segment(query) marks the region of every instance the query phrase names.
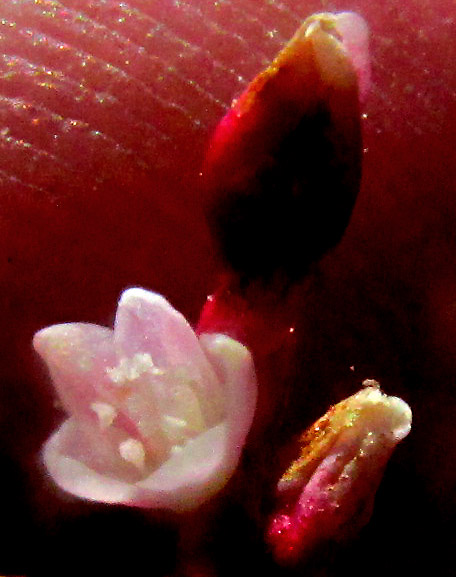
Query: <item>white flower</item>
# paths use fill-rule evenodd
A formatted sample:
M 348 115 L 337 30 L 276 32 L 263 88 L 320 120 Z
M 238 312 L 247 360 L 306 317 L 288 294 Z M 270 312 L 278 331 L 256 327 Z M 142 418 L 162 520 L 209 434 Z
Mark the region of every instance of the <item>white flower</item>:
M 60 400 L 69 417 L 44 445 L 44 461 L 51 476 L 60 487 L 75 495 L 92 500 L 182 511 L 195 508 L 223 487 L 236 468 L 255 410 L 257 387 L 252 357 L 246 347 L 223 334 L 203 334 L 198 337 L 184 318 L 162 296 L 134 287 L 124 292 L 119 302 L 114 330 L 92 324 L 72 323 L 52 326 L 38 332 L 34 338 L 34 347 L 46 362 Z

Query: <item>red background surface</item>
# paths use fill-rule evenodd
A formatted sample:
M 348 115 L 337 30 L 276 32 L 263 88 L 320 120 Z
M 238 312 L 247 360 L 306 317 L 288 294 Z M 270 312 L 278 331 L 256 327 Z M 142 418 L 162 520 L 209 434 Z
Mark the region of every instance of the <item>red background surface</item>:
M 32 332 L 46 325 L 75 319 L 110 324 L 120 290 L 139 284 L 161 292 L 194 323 L 207 294 L 216 288 L 218 264 L 203 220 L 198 175 L 208 137 L 229 104 L 293 33 L 300 20 L 316 10 L 357 10 L 371 28 L 372 90 L 364 109 L 365 160 L 362 191 L 342 245 L 325 258 L 303 292 L 301 316 L 296 321 L 301 349 L 298 364 L 300 378 L 293 393 L 301 399 L 290 418 L 303 428 L 331 403 L 354 391 L 363 378 L 378 377 L 388 393 L 401 395 L 414 409 L 413 432 L 395 454 L 379 494 L 373 521 L 354 544 L 325 557 L 308 569 L 310 575 L 338 575 L 371 573 L 451 575 L 450 552 L 454 546 L 456 469 L 455 416 L 456 323 L 455 202 L 456 164 L 456 6 L 453 0 L 401 0 L 340 2 L 163 0 L 133 0 L 122 4 L 108 0 L 9 0 L 0 4 L 0 378 L 0 446 L 2 457 L 3 521 L 9 531 L 0 554 L 0 572 L 66 574 L 65 563 L 84 568 L 90 556 L 92 570 L 128 568 L 133 576 L 147 563 L 153 576 L 162 574 L 173 563 L 174 531 L 164 520 L 147 523 L 140 512 L 86 504 L 62 495 L 46 478 L 39 464 L 39 448 L 59 420 L 46 374 L 30 348 Z M 254 522 L 245 517 L 239 499 L 220 516 L 211 546 L 223 575 L 253 567 L 273 571 Z

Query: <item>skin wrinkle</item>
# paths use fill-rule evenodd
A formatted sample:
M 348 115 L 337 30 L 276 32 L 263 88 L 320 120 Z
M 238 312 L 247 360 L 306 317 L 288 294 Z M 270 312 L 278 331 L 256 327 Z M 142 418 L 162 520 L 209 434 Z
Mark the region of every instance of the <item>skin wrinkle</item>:
M 27 60 L 27 53 L 33 53 L 33 62 L 29 59 L 30 64 L 46 66 L 47 61 L 57 58 L 61 62 L 59 68 L 53 67 L 54 71 L 66 75 L 78 85 L 84 84 L 86 86 L 92 84 L 95 90 L 97 85 L 102 86 L 99 76 L 105 76 L 105 82 L 114 96 L 115 90 L 115 83 L 118 83 L 116 101 L 133 83 L 138 87 L 136 91 L 144 93 L 151 99 L 156 99 L 160 106 L 165 107 L 166 103 L 143 83 L 124 71 L 104 60 L 86 52 L 78 50 L 70 44 L 59 41 L 45 34 L 28 29 L 20 29 L 18 34 L 24 36 L 18 49 L 22 49 L 22 57 Z M 170 137 L 152 124 L 153 114 L 149 108 L 139 107 L 134 109 L 135 115 L 141 115 L 147 123 L 164 141 Z M 80 80 L 81 67 L 86 75 L 82 84 Z M 62 51 L 68 52 L 68 58 L 62 58 Z M 88 78 L 89 66 L 92 67 L 92 74 Z
M 121 55 L 125 50 L 133 48 L 133 52 L 129 55 L 127 51 L 126 58 L 127 63 L 133 57 L 141 54 L 143 47 L 133 44 L 130 40 L 103 26 L 95 24 L 92 31 L 87 34 L 86 28 L 82 27 L 79 33 L 74 40 L 77 44 L 81 45 L 87 44 L 86 38 L 98 38 L 101 32 L 106 31 L 107 41 L 112 34 L 112 41 L 121 42 Z M 124 75 L 128 79 L 139 83 L 140 87 L 147 92 L 146 85 L 140 77 L 136 77 L 132 75 L 132 71 L 127 67 L 118 67 L 121 62 L 117 57 L 117 67 L 115 61 L 110 62 L 106 61 L 94 54 L 92 49 L 90 53 L 79 50 L 73 55 L 76 56 L 76 62 L 81 62 L 83 67 L 86 57 L 95 58 L 96 61 L 112 70 L 111 74 L 116 72 Z M 182 112 L 183 115 L 191 120 L 191 114 L 176 103 L 170 103 L 159 97 L 155 91 L 150 93 L 150 97 L 157 100 L 161 107 L 166 108 L 172 108 Z M 56 36 L 55 41 L 58 42 L 61 36 L 61 32 L 54 27 L 49 28 Z M 159 67 L 162 73 L 166 69 L 156 56 L 152 59 Z M 43 35 L 49 32 L 46 19 L 44 22 L 44 28 L 40 31 Z M 78 74 L 86 73 L 86 70 L 80 70 Z M 83 78 L 82 86 L 86 87 L 86 82 Z M 74 15 L 73 20 L 78 20 L 77 15 Z M 149 65 L 142 68 L 148 69 Z M 71 48 L 71 44 L 65 44 Z M 56 72 L 60 72 L 57 67 Z
M 29 155 L 29 151 L 31 150 L 33 156 L 28 160 L 32 165 L 41 163 L 41 166 L 48 164 L 51 166 L 57 164 L 59 169 L 70 169 L 69 165 L 54 155 L 46 151 L 33 146 L 28 142 L 27 142 L 22 139 L 19 140 L 13 137 L 9 136 L 5 131 L 0 134 L 0 146 L 3 150 L 3 154 L 8 155 L 9 151 L 11 155 L 22 154 Z
M 19 185 L 26 190 L 31 190 L 34 192 L 38 192 L 42 194 L 46 194 L 46 190 L 43 188 L 32 184 L 28 182 L 23 182 L 16 176 L 12 174 L 8 174 L 5 170 L 0 170 L 0 179 L 4 180 L 13 185 Z
M 79 13 L 84 14 L 91 23 L 95 22 L 97 27 L 108 30 L 113 37 L 134 48 L 138 54 L 144 53 L 155 60 L 160 67 L 162 74 L 169 74 L 185 85 L 189 89 L 193 89 L 214 103 L 222 106 L 221 102 L 211 94 L 206 92 L 204 89 L 192 80 L 186 78 L 185 75 L 178 73 L 175 68 L 162 59 L 151 53 L 147 48 L 147 35 L 146 30 L 140 30 L 135 21 L 129 28 L 125 27 L 125 15 L 129 15 L 128 23 L 134 14 L 124 5 L 118 7 L 121 14 L 110 13 L 106 14 L 111 18 L 107 21 L 104 17 L 105 24 L 101 25 L 95 20 L 92 19 L 92 13 L 87 14 L 82 11 Z M 138 33 L 143 36 L 141 44 L 135 44 L 131 39 L 133 34 L 138 37 Z M 192 119 L 191 114 L 183 108 L 183 112 Z M 122 72 L 127 73 L 128 68 Z M 174 107 L 177 104 L 173 103 Z
M 52 154 L 52 152 L 40 150 L 39 146 L 35 145 L 32 146 L 33 154 L 36 155 L 47 155 L 49 158 L 52 157 L 57 165 L 59 165 L 62 170 L 67 169 L 70 173 L 74 170 L 73 163 L 74 165 L 74 160 L 70 158 L 67 162 L 63 159 L 59 153 L 60 146 L 56 149 L 57 155 Z M 60 133 L 64 132 L 68 125 L 67 123 L 63 122 L 61 124 Z M 7 164 L 6 158 L 3 158 L 3 162 Z M 33 75 L 33 69 L 31 72 Z M 35 112 L 38 112 L 37 108 Z M 22 142 L 22 138 L 21 140 L 18 142 Z M 20 167 L 20 163 L 18 166 Z M 42 119 L 39 120 L 42 121 Z
M 204 50 L 201 46 L 184 39 L 175 34 L 169 24 L 165 24 L 152 17 L 144 11 L 148 5 L 143 6 L 143 11 L 136 9 L 131 9 L 127 3 L 115 7 L 116 12 L 112 11 L 110 23 L 112 30 L 121 31 L 129 36 L 141 34 L 143 39 L 142 46 L 149 54 L 156 54 L 163 50 L 163 46 L 151 44 L 158 32 L 173 44 L 169 47 L 174 50 L 179 47 L 179 59 L 185 58 L 185 52 L 190 51 L 192 59 L 197 54 L 201 54 L 210 59 L 213 68 L 224 74 L 237 76 L 234 69 L 225 67 L 223 63 L 213 59 L 213 55 L 208 50 Z M 192 78 L 186 78 L 184 73 L 180 78 L 196 90 L 215 102 L 220 103 L 218 98 L 194 82 Z M 176 64 L 183 72 L 187 70 L 183 67 L 179 66 L 179 62 L 171 64 L 161 59 L 164 74 L 177 74 L 173 69 Z M 204 82 L 210 82 L 212 90 L 217 90 L 217 84 L 212 77 L 204 77 Z M 144 26 L 140 26 L 144 21 Z
M 107 124 L 96 126 L 97 120 L 96 120 L 98 116 L 98 122 L 101 117 L 96 114 L 92 114 L 87 120 L 89 120 L 89 124 L 96 130 L 101 130 L 101 134 L 105 133 L 108 137 L 113 138 L 119 142 L 120 146 L 124 148 L 126 147 L 132 150 L 132 146 L 134 146 L 134 140 L 127 141 L 126 142 L 124 138 L 119 140 L 120 133 L 111 133 L 109 129 L 109 124 Z M 70 76 L 68 76 L 68 72 L 66 72 L 60 68 L 60 70 L 53 67 L 48 72 L 54 80 L 63 79 L 65 78 L 64 82 L 67 82 L 66 77 L 75 81 L 74 88 L 76 88 L 76 92 L 74 98 L 79 99 L 77 95 L 77 91 L 83 89 L 81 93 L 82 98 L 86 98 L 85 94 L 89 97 L 90 92 L 85 92 L 85 88 L 87 87 L 87 83 L 84 80 L 84 84 L 78 85 L 77 77 L 70 73 Z M 66 21 L 74 21 L 72 22 L 82 21 L 81 25 L 83 26 L 82 31 L 86 31 L 85 30 L 87 26 L 92 26 L 91 21 L 88 21 L 88 19 L 83 17 L 79 19 L 79 13 L 74 12 L 74 10 L 70 9 L 65 12 L 64 16 Z M 170 106 L 175 109 L 181 110 L 185 117 L 190 115 L 187 112 L 174 102 L 168 103 L 163 100 L 161 100 L 154 90 L 154 93 L 151 92 L 152 98 L 158 101 L 159 105 L 163 105 Z M 48 2 L 43 5 L 51 12 L 47 12 L 46 15 L 50 13 L 55 15 L 58 8 L 61 4 L 54 2 Z M 117 69 L 117 71 L 115 67 L 112 69 L 112 73 L 115 74 L 116 81 L 117 83 L 120 75 L 125 74 L 126 80 L 132 78 L 130 74 L 124 70 Z M 201 89 L 197 85 L 193 84 L 192 88 L 198 91 L 203 93 L 204 96 L 208 96 L 210 100 L 214 101 L 216 103 L 220 106 L 223 104 L 217 99 L 207 94 Z M 143 156 L 146 151 L 146 155 L 144 156 L 144 160 L 147 161 L 147 159 L 152 157 L 152 154 L 156 147 L 155 146 L 150 150 L 150 146 L 146 147 L 142 146 Z M 88 54 L 83 52 L 79 51 L 72 57 L 76 56 L 76 58 L 84 64 Z M 122 37 L 119 33 L 113 30 L 109 33 L 116 35 L 113 37 L 120 39 L 124 38 L 123 42 L 127 45 L 132 45 L 129 39 Z M 97 22 L 92 25 L 95 26 L 94 31 L 97 35 L 100 30 L 103 34 L 103 30 L 107 31 L 109 29 L 103 25 L 99 25 Z M 41 21 L 44 26 L 43 31 L 38 32 L 42 38 L 47 38 L 43 33 L 48 27 L 47 21 L 49 21 L 48 17 L 41 20 Z M 31 70 L 29 71 L 33 74 L 32 79 L 40 69 L 33 68 L 33 66 L 31 63 L 27 63 L 28 67 L 32 66 Z M 148 93 L 147 87 L 145 85 L 141 86 L 140 84 L 138 88 L 143 89 L 143 92 Z M 146 140 L 153 143 L 154 139 L 152 133 Z M 95 95 L 95 101 L 100 100 L 102 101 L 104 97 L 102 93 L 98 99 Z M 60 38 L 55 39 L 56 47 L 59 48 L 58 43 Z M 95 57 L 95 61 L 100 60 L 100 63 L 103 64 L 103 60 Z M 53 84 L 49 84 L 49 88 L 52 90 L 55 86 Z M 116 106 L 116 100 L 111 100 L 112 105 Z M 159 129 L 157 135 L 160 141 L 161 134 Z M 60 25 L 59 28 L 54 30 L 59 36 Z M 32 48 L 34 48 L 33 43 L 33 38 L 28 39 L 32 44 Z M 51 47 L 53 40 L 52 37 L 47 40 L 51 43 Z M 140 51 L 143 47 L 137 46 L 137 51 Z M 73 49 L 67 42 L 66 45 L 71 50 Z M 62 109 L 58 111 L 60 114 L 65 111 Z M 66 89 L 67 90 L 71 90 L 71 85 Z M 64 72 L 65 76 L 61 76 L 61 72 Z M 111 64 L 108 63 L 106 64 L 112 68 Z M 58 82 L 55 88 L 57 88 L 60 83 Z M 150 107 L 147 107 L 146 111 L 149 111 Z M 163 68 L 166 69 L 166 66 L 162 64 Z M 152 114 L 149 112 L 149 118 Z M 48 56 L 52 57 L 52 53 Z M 155 118 L 157 118 L 157 114 L 155 114 Z M 140 129 L 138 124 L 138 129 L 136 132 Z M 153 130 L 153 126 L 149 127 Z M 161 113 L 158 117 L 162 116 Z M 149 152 L 147 153 L 148 148 L 149 148 Z M 118 102 L 117 105 L 121 105 Z M 82 120 L 86 120 L 84 117 Z M 80 111 L 82 109 L 79 107 Z M 24 15 L 27 16 L 27 13 Z M 46 69 L 42 69 L 43 71 Z M 128 116 L 127 119 L 128 122 Z
M 92 5 L 96 8 L 85 12 L 80 9 L 83 7 L 90 8 L 91 5 L 87 6 L 85 2 L 77 3 L 71 3 L 79 10 L 78 14 L 82 15 L 86 25 L 90 23 L 99 31 L 107 30 L 113 38 L 124 42 L 127 45 L 135 47 L 135 43 L 130 39 L 133 37 L 142 37 L 142 43 L 136 46 L 138 53 L 144 52 L 148 54 L 147 47 L 147 37 L 146 30 L 138 30 L 137 26 L 133 24 L 127 28 L 122 15 L 127 14 L 129 17 L 127 23 L 134 16 L 134 12 L 127 10 L 126 5 L 118 7 L 120 14 L 118 15 L 110 11 L 105 13 L 101 12 L 104 24 L 99 24 L 100 12 L 97 8 L 100 3 L 98 2 Z M 184 75 L 179 75 L 176 71 L 175 65 L 179 66 L 179 62 L 167 66 L 165 61 L 161 58 L 155 57 L 162 68 L 164 74 L 173 76 L 189 85 L 187 89 L 192 88 L 212 101 L 220 105 L 222 102 L 210 93 L 206 91 L 191 79 L 186 79 Z M 182 44 L 186 49 L 189 43 L 183 39 Z M 221 32 L 216 26 L 216 33 Z M 102 7 L 108 3 L 101 3 Z M 189 97 L 186 101 L 192 101 Z M 110 20 L 105 20 L 107 16 Z M 142 16 L 143 13 L 138 13 Z
M 151 131 L 154 136 L 158 141 L 165 140 L 169 140 L 169 136 L 165 133 L 161 132 L 157 126 L 152 125 L 152 116 L 150 113 L 143 116 L 149 131 Z M 68 73 L 61 69 L 58 72 L 56 69 L 48 70 L 40 68 L 48 74 L 55 74 L 56 71 L 62 79 L 64 74 L 65 79 L 69 79 L 73 84 L 73 92 L 77 94 L 77 89 L 81 90 L 80 85 L 78 79 L 73 72 L 72 74 L 68 75 Z M 128 77 L 128 75 L 124 75 L 124 79 L 121 79 L 117 93 L 121 98 L 122 96 L 121 90 L 123 86 L 127 88 L 131 83 L 133 79 Z M 38 66 L 42 65 L 35 62 L 33 65 L 30 61 L 24 61 L 24 65 L 28 67 L 30 71 L 30 75 L 36 75 L 36 71 L 40 70 L 39 66 L 37 69 L 34 65 Z M 120 75 L 122 78 L 122 73 L 118 70 L 112 67 L 112 70 L 109 71 L 107 78 L 105 82 L 109 82 L 108 78 L 112 77 L 114 81 L 114 74 L 116 74 L 116 81 L 118 82 Z M 142 86 L 140 82 L 138 86 L 137 92 L 145 93 L 148 97 L 152 97 L 152 91 L 145 86 Z M 86 59 L 88 55 L 83 53 L 76 53 L 76 57 L 82 62 Z M 53 52 L 58 54 L 59 43 L 55 42 L 55 49 L 49 53 L 52 58 Z M 82 92 L 84 95 L 87 84 L 88 83 L 84 83 L 84 89 Z M 95 98 L 98 99 L 102 98 L 102 93 L 97 97 L 95 92 Z M 133 122 L 133 115 L 130 115 L 130 122 Z M 116 96 L 114 102 L 120 103 Z M 100 71 L 102 75 L 104 73 L 103 67 Z M 100 88 L 103 88 L 102 84 L 99 84 Z M 111 82 L 111 92 L 113 87 Z M 102 61 L 101 64 L 103 66 L 105 65 Z M 52 41 L 50 41 L 51 47 L 52 45 Z M 43 62 L 42 58 L 40 62 Z M 68 117 L 66 120 L 69 121 Z
M 204 11 L 197 7 L 195 3 L 183 2 L 179 2 L 179 23 L 181 24 L 183 37 L 187 35 L 194 36 L 194 31 L 188 26 L 187 22 L 197 21 L 200 25 L 200 41 L 206 37 L 229 37 L 237 45 L 236 48 L 241 48 L 245 54 L 251 55 L 248 42 L 244 37 L 237 33 L 232 31 L 228 31 L 215 20 L 208 16 L 209 11 Z M 154 7 L 167 24 L 172 22 L 174 18 L 170 18 L 171 11 L 166 11 L 166 9 L 160 10 L 161 6 Z M 267 63 L 267 56 L 260 52 L 259 57 Z M 147 11 L 147 3 L 141 2 L 141 4 Z M 166 2 L 161 4 L 165 6 Z M 234 45 L 231 49 L 235 49 Z
M 106 31 L 109 29 L 103 24 L 98 24 L 98 22 L 91 21 L 88 16 L 85 16 L 83 12 L 75 12 L 74 7 L 81 8 L 82 3 L 66 3 L 67 10 L 64 15 L 65 21 L 71 21 L 76 22 L 81 21 L 81 25 L 84 31 L 87 26 L 95 26 L 95 31 Z M 41 3 L 48 10 L 47 14 L 51 14 L 55 15 L 57 10 L 59 6 L 63 6 L 63 4 L 54 2 Z M 110 34 L 114 34 L 116 38 L 122 40 L 122 37 L 125 45 L 130 45 L 131 41 L 121 35 L 118 31 L 111 29 Z M 216 24 L 213 25 L 209 22 L 209 27 L 214 29 L 216 34 L 220 34 L 221 30 L 217 26 Z M 120 142 L 123 147 L 131 148 L 133 144 L 133 140 L 129 144 L 125 140 L 121 141 Z M 112 138 L 118 141 L 120 135 L 108 132 L 107 134 Z M 100 129 L 101 129 L 101 133 L 106 132 L 108 125 L 105 124 L 104 126 L 94 127 Z M 42 26 L 44 23 L 45 29 L 44 27 L 44 31 L 48 25 L 49 18 L 42 20 Z M 84 58 L 84 53 L 75 55 L 81 60 Z M 95 117 L 93 114 L 89 123 L 93 126 L 93 122 L 95 121 Z M 221 106 L 224 105 L 219 100 L 215 99 L 216 103 Z M 154 149 L 153 147 L 152 150 L 149 154 L 144 157 L 146 161 Z M 180 108 L 174 103 L 170 104 L 175 108 Z M 198 85 L 193 85 L 194 89 L 198 90 Z M 184 116 L 189 114 L 182 109 Z M 60 27 L 54 31 L 59 34 Z M 128 74 L 125 70 L 121 71 L 126 74 L 128 80 Z M 158 95 L 154 94 L 153 97 L 158 99 Z M 136 50 L 140 50 L 142 48 L 137 46 Z M 153 142 L 152 134 L 149 138 Z M 145 150 L 143 147 L 142 151 L 147 150 L 147 146 Z M 200 15 L 200 10 L 196 13 Z M 115 14 L 110 18 L 115 18 Z M 159 102 L 159 104 L 164 104 L 164 102 Z M 99 3 L 94 4 L 98 7 Z M 124 13 L 125 12 L 126 8 L 123 8 Z M 79 14 L 82 14 L 80 19 Z M 208 96 L 212 99 L 214 97 Z M 105 3 L 101 6 L 108 4 Z M 122 29 L 121 25 L 119 29 Z M 85 82 L 83 86 L 86 86 Z M 204 91 L 202 91 L 202 92 L 204 96 Z M 161 84 L 159 82 L 159 87 Z M 115 72 L 115 69 L 112 71 Z M 112 102 L 115 104 L 115 101 Z M 58 38 L 56 41 L 58 42 Z M 118 73 L 117 76 L 118 79 Z
M 8 126 L 8 130 L 13 130 L 19 138 L 27 134 L 27 124 L 35 122 L 38 113 L 42 129 L 29 136 L 36 137 L 35 143 L 39 143 L 48 152 L 52 151 L 59 155 L 61 159 L 70 162 L 75 156 L 70 137 L 67 145 L 63 141 L 64 137 L 73 129 L 83 129 L 93 141 L 93 145 L 90 150 L 91 154 L 96 155 L 95 145 L 100 148 L 102 140 L 107 149 L 117 148 L 119 155 L 124 154 L 131 158 L 132 162 L 140 163 L 134 156 L 134 151 L 130 149 L 125 149 L 105 134 L 94 130 L 86 123 L 63 117 L 42 106 L 33 105 L 21 99 L 0 96 L 0 120 L 3 126 Z M 52 135 L 59 132 L 59 142 L 57 146 Z
M 23 142 L 25 138 L 29 138 L 26 149 L 21 150 L 26 167 L 35 164 L 30 162 L 30 154 L 48 154 L 48 170 L 43 170 L 44 164 L 40 166 L 40 171 L 43 175 L 50 174 L 59 166 L 59 170 L 68 178 L 68 174 L 72 174 L 72 182 L 78 181 L 78 187 L 93 185 L 93 182 L 102 182 L 104 177 L 104 171 L 100 169 L 105 154 L 115 149 L 117 159 L 124 159 L 140 167 L 145 165 L 135 155 L 134 151 L 122 148 L 106 135 L 91 129 L 87 124 L 59 116 L 40 106 L 35 106 L 20 100 L 0 97 L 0 120 L 8 133 L 10 140 L 14 136 L 17 142 Z M 80 138 L 84 138 L 84 151 L 89 155 L 93 164 L 97 164 L 99 168 L 94 174 L 85 174 L 87 164 L 82 161 L 78 163 L 75 159 L 80 151 L 81 143 Z M 40 129 L 31 133 L 28 129 L 28 125 L 35 122 L 39 117 Z M 28 182 L 30 186 L 37 191 L 46 192 L 44 188 L 38 188 Z M 36 178 L 36 173 L 31 173 L 29 169 L 30 178 Z M 79 139 L 74 138 L 75 133 L 79 135 Z M 7 155 L 2 160 L 6 161 Z M 58 134 L 58 138 L 53 137 Z
M 154 90 L 154 93 L 150 93 L 152 98 L 158 101 L 159 105 L 163 105 L 170 106 L 175 109 L 183 111 L 184 116 L 189 116 L 188 112 L 183 109 L 174 102 L 174 103 L 169 104 L 163 100 L 161 100 Z M 223 106 L 223 103 L 209 94 L 205 92 L 196 84 L 192 83 L 192 88 L 200 92 L 214 102 L 219 106 Z M 79 20 L 78 15 L 71 10 L 65 13 L 65 18 L 75 21 Z M 55 14 L 55 11 L 60 4 L 54 2 L 46 5 L 52 9 L 52 13 Z M 128 143 L 124 141 L 120 141 L 121 146 L 131 148 L 133 142 Z M 95 31 L 100 31 L 106 30 L 107 27 L 96 24 Z M 150 153 L 143 158 L 146 160 L 152 157 L 152 154 L 155 149 L 155 146 L 148 152 Z M 84 53 L 76 53 L 77 58 L 83 61 L 86 57 Z M 106 132 L 108 125 L 105 124 L 104 126 L 96 127 L 94 128 L 101 128 L 101 133 Z M 114 66 L 113 73 L 116 73 L 116 81 L 118 81 L 119 75 L 119 69 L 116 70 Z M 139 86 L 138 88 L 143 90 L 147 95 L 148 91 L 146 86 Z M 90 121 L 93 127 L 96 117 L 93 114 Z M 120 73 L 126 74 L 126 80 L 132 77 L 124 70 Z M 121 38 L 123 37 L 118 35 L 118 32 L 112 31 L 111 33 L 117 35 L 115 36 Z M 116 135 L 108 132 L 108 136 L 116 138 Z M 148 139 L 148 140 L 153 142 L 154 138 L 151 134 Z M 147 147 L 142 147 L 143 152 L 147 151 Z M 130 43 L 129 39 L 124 39 L 125 43 Z M 158 134 L 159 140 L 161 136 L 160 130 L 158 130 Z M 73 77 L 77 81 L 76 77 L 70 74 L 70 78 Z M 151 117 L 152 112 L 149 112 L 149 117 Z M 142 47 L 138 47 L 138 51 L 142 49 Z M 88 85 L 84 81 L 84 87 Z M 151 107 L 147 107 L 148 112 Z M 46 18 L 43 23 L 46 24 Z M 164 69 L 167 66 L 162 65 Z M 87 26 L 86 22 L 83 26 Z M 157 114 L 155 114 L 155 118 L 157 118 Z M 57 74 L 60 71 L 56 70 Z M 187 83 L 191 82 L 188 79 Z M 55 32 L 59 33 L 57 29 Z M 117 140 L 119 135 L 117 133 Z M 186 80 L 181 78 L 181 80 Z M 159 86 L 162 84 L 160 82 Z M 103 60 L 100 61 L 103 63 Z M 115 104 L 115 101 L 112 102 Z

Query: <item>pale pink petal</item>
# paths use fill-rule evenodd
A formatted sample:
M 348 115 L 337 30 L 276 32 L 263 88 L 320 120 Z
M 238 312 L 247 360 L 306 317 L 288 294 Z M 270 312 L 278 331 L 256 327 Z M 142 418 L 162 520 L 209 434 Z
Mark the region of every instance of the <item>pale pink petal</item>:
M 196 395 L 207 425 L 212 427 L 223 417 L 222 394 L 216 375 L 202 350 L 197 337 L 186 319 L 178 312 L 160 295 L 138 288 L 132 288 L 123 293 L 119 302 L 114 331 L 114 343 L 119 362 L 131 359 L 138 355 L 148 355 L 151 365 L 149 372 L 163 371 L 163 387 L 168 381 L 170 388 L 175 384 L 190 387 Z M 172 399 L 172 394 L 163 389 L 162 399 Z
M 216 474 L 222 470 L 226 430 L 224 424 L 213 428 L 189 442 L 187 446 L 174 454 L 160 468 L 142 482 L 132 483 L 115 476 L 98 472 L 79 459 L 65 452 L 69 444 L 77 442 L 80 437 L 78 426 L 73 420 L 67 420 L 44 446 L 43 457 L 48 470 L 55 482 L 63 489 L 79 497 L 95 501 L 132 505 L 141 507 L 162 508 L 181 512 L 195 508 L 212 496 L 226 483 L 230 476 L 225 473 Z
M 371 74 L 369 50 L 369 29 L 364 19 L 356 13 L 350 12 L 335 13 L 336 31 L 342 38 L 342 42 L 349 55 L 358 77 L 360 96 L 362 101 L 366 98 L 370 85 L 370 78 Z
M 90 406 L 92 402 L 103 401 L 110 403 L 114 401 L 111 394 L 113 387 L 105 371 L 105 367 L 115 363 L 115 357 L 112 347 L 112 331 L 100 326 L 82 323 L 66 323 L 52 326 L 44 329 L 35 334 L 33 341 L 34 348 L 46 362 L 54 385 L 64 409 L 71 414 L 87 414 L 91 411 Z
M 225 420 L 227 433 L 226 446 L 226 467 L 233 467 L 237 464 L 248 433 L 252 424 L 257 400 L 257 383 L 252 356 L 247 348 L 237 341 L 225 335 L 219 334 L 202 334 L 200 338 L 201 345 L 214 367 L 220 380 L 224 384 L 226 415 Z
M 147 479 L 138 483 L 138 487 L 148 488 L 148 497 L 137 497 L 140 501 L 146 498 L 150 498 L 156 507 L 165 502 L 167 507 L 182 511 L 196 506 L 213 495 L 224 486 L 233 473 L 239 461 L 255 411 L 257 395 L 257 382 L 252 357 L 248 349 L 238 342 L 225 335 L 217 334 L 204 334 L 200 336 L 201 346 L 214 368 L 224 390 L 225 418 L 223 423 L 192 439 L 176 452 L 153 474 Z
M 196 508 L 216 493 L 226 484 L 232 473 L 232 468 L 227 470 L 225 462 L 225 452 L 227 435 L 225 423 L 215 427 L 189 441 L 182 449 L 173 453 L 165 463 L 144 480 L 137 482 L 132 482 L 118 474 L 110 475 L 108 471 L 100 472 L 89 466 L 86 460 L 73 455 L 73 446 L 81 441 L 81 432 L 78 424 L 73 420 L 68 420 L 52 436 L 45 445 L 43 453 L 45 464 L 54 481 L 63 489 L 79 497 L 101 502 L 125 504 L 153 508 L 164 508 L 180 512 Z
M 193 363 L 200 365 L 208 365 L 202 353 L 196 335 L 187 321 L 179 312 L 175 310 L 165 298 L 158 294 L 139 288 L 134 288 L 124 291 L 120 298 L 115 323 L 115 346 L 120 357 L 132 357 L 138 353 L 150 353 L 156 367 L 165 368 Z
M 225 456 L 227 435 L 226 424 L 223 423 L 190 440 L 180 449 L 173 453 L 169 459 L 156 471 L 150 476 L 136 485 L 140 490 L 134 499 L 141 503 L 146 503 L 151 507 L 163 507 L 178 511 L 183 511 L 195 508 L 214 495 L 225 485 L 234 469 L 227 470 Z
M 72 418 L 63 423 L 59 429 L 52 435 L 43 447 L 43 456 L 45 464 L 52 478 L 60 488 L 74 495 L 91 500 L 108 503 L 129 503 L 135 493 L 134 483 L 124 481 L 114 476 L 98 473 L 93 469 L 88 467 L 83 461 L 69 455 L 66 451 L 70 445 L 79 443 L 81 438 L 78 423 Z

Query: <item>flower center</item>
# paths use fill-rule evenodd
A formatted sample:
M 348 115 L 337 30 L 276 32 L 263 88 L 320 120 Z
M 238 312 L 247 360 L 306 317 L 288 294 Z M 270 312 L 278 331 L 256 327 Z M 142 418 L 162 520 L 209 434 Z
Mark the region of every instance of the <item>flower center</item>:
M 130 357 L 122 357 L 116 366 L 106 368 L 106 372 L 113 385 L 114 405 L 100 402 L 92 403 L 91 408 L 96 413 L 101 429 L 106 430 L 113 426 L 123 429 L 127 437 L 118 443 L 119 454 L 123 461 L 131 464 L 142 473 L 158 466 L 172 454 L 179 452 L 189 440 L 223 420 L 224 416 L 223 402 L 220 398 L 208 408 L 201 382 L 201 377 L 192 367 L 181 365 L 165 368 L 157 366 L 149 353 L 137 353 Z

